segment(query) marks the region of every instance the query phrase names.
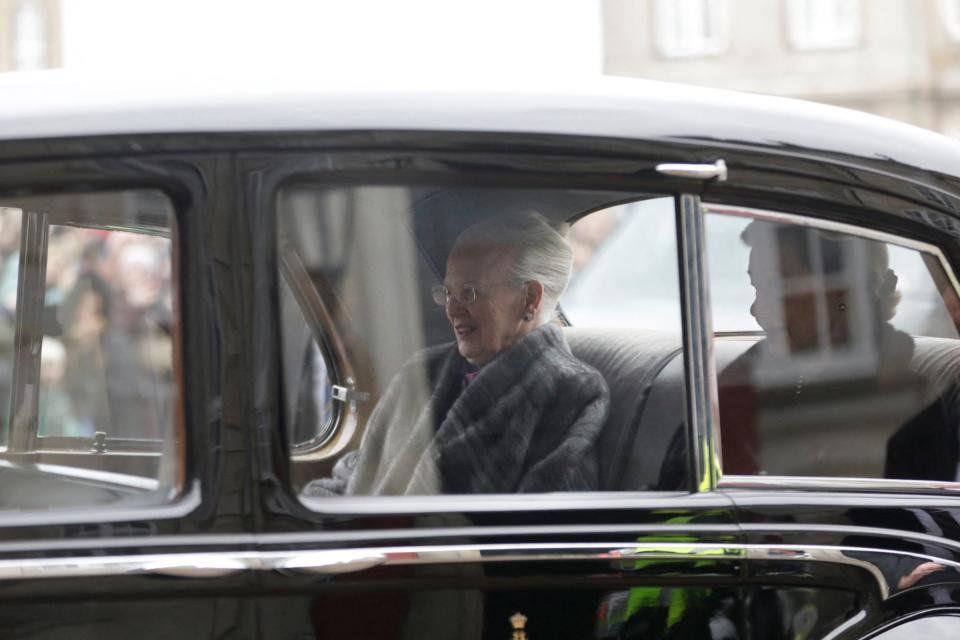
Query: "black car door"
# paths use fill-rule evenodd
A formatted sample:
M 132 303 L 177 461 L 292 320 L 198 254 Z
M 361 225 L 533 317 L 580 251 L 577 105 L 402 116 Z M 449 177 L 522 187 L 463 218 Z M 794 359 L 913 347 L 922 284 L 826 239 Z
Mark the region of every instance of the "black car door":
M 4 143 L 0 179 L 3 250 L 2 372 L 0 377 L 3 429 L 0 462 L 0 583 L 4 596 L 0 612 L 0 635 L 6 638 L 253 637 L 255 572 L 249 571 L 242 552 L 251 547 L 253 530 L 246 437 L 239 410 L 239 337 L 228 319 L 235 318 L 229 235 L 232 193 L 226 157 L 176 154 L 174 141 L 156 139 L 143 145 L 115 138 L 108 141 Z M 149 147 L 166 144 L 163 156 L 150 156 Z
M 828 161 L 777 154 L 776 161 L 759 152 L 730 159 L 730 181 L 709 186 L 702 204 L 709 257 L 722 466 L 718 487 L 736 503 L 747 552 L 744 616 L 751 637 L 861 638 L 890 627 L 890 637 L 905 637 L 921 628 L 932 637 L 951 637 L 958 588 L 957 417 L 957 364 L 960 360 L 957 307 L 957 194 L 942 177 L 884 163 L 848 159 L 842 169 Z M 896 630 L 903 621 L 927 615 L 943 617 Z
M 708 388 L 709 317 L 700 297 L 704 279 L 698 199 L 681 193 L 720 173 L 722 165 L 680 165 L 675 176 L 656 170 L 668 151 L 535 136 L 373 134 L 353 137 L 299 137 L 303 151 L 251 153 L 241 156 L 239 178 L 250 222 L 248 242 L 255 260 L 245 280 L 253 314 L 248 336 L 256 351 L 251 381 L 253 430 L 258 434 L 258 552 L 271 563 L 261 577 L 260 635 L 265 638 L 334 637 L 628 637 L 742 638 L 741 586 L 745 557 L 728 496 L 710 492 L 715 477 Z M 453 336 L 446 318 L 430 299 L 431 287 L 441 282 L 451 243 L 464 228 L 495 211 L 507 217 L 534 208 L 577 246 L 578 271 L 561 301 L 565 338 L 576 356 L 602 373 L 611 396 L 608 418 L 596 447 L 599 464 L 596 485 L 588 492 L 475 495 L 336 495 L 337 460 L 360 443 L 367 422 L 384 419 L 380 402 L 410 371 L 422 349 L 441 349 Z M 647 294 L 614 266 L 626 254 L 654 293 Z M 493 445 L 477 454 L 495 465 L 501 452 Z

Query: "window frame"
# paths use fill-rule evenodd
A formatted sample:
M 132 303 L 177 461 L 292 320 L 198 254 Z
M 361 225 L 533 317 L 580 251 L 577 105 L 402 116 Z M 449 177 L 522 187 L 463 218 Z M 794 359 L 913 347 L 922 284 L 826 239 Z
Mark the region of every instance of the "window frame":
M 352 390 L 355 375 L 347 349 L 337 330 L 330 311 L 320 295 L 313 287 L 304 285 L 303 278 L 310 278 L 296 253 L 284 243 L 278 254 L 278 272 L 290 289 L 296 304 L 303 314 L 311 335 L 325 363 L 331 385 L 341 386 Z M 342 401 L 335 399 L 333 415 L 329 424 L 325 426 L 317 436 L 302 443 L 291 442 L 293 457 L 303 460 L 325 459 L 337 454 L 353 441 L 359 422 L 358 410 L 355 400 L 346 399 Z
M 941 0 L 941 7 L 945 28 L 949 37 L 955 42 L 960 42 L 960 0 Z
M 306 182 L 334 185 L 378 185 L 401 186 L 426 183 L 476 186 L 557 187 L 556 177 L 549 172 L 553 165 L 561 170 L 563 187 L 621 192 L 625 196 L 638 192 L 677 199 L 676 216 L 680 217 L 680 198 L 685 198 L 687 215 L 699 218 L 699 182 L 666 180 L 657 173 L 644 175 L 637 169 L 649 161 L 651 168 L 673 157 L 658 145 L 659 154 L 648 160 L 635 157 L 616 160 L 615 156 L 595 154 L 572 156 L 568 151 L 545 153 L 527 150 L 513 152 L 483 151 L 484 169 L 459 172 L 458 167 L 477 151 L 466 150 L 406 148 L 402 151 L 381 150 L 361 152 L 332 150 L 275 152 L 268 155 L 250 154 L 241 164 L 256 168 L 257 182 L 249 188 L 248 203 L 259 220 L 255 262 L 263 271 L 257 281 L 271 286 L 257 295 L 269 301 L 269 313 L 256 314 L 255 334 L 271 336 L 269 350 L 279 354 L 280 337 L 278 312 L 276 195 L 286 186 Z M 696 257 L 703 253 L 695 247 L 703 240 L 695 219 L 677 236 L 679 244 L 687 243 L 679 261 L 681 287 L 690 286 L 684 305 L 703 316 L 696 322 L 684 324 L 684 334 L 695 335 L 702 346 L 695 356 L 685 358 L 687 444 L 693 454 L 688 460 L 688 471 L 692 479 L 688 491 L 620 491 L 538 495 L 536 510 L 571 509 L 596 506 L 598 500 L 609 507 L 628 503 L 641 497 L 645 500 L 710 500 L 717 478 L 716 450 L 713 441 L 713 412 L 706 392 L 715 379 L 707 378 L 695 385 L 690 384 L 690 367 L 695 365 L 704 376 L 713 367 L 705 351 L 709 339 L 703 328 L 708 326 L 707 307 L 700 302 L 704 288 Z M 453 512 L 466 513 L 531 511 L 530 497 L 519 494 L 400 496 L 359 496 L 303 499 L 293 491 L 286 494 L 293 508 L 310 521 L 332 514 L 353 515 L 384 513 Z M 277 414 L 276 422 L 283 425 L 273 444 L 283 451 L 288 470 L 297 462 L 284 442 L 287 422 Z M 257 367 L 271 372 L 264 379 L 279 380 L 279 358 Z M 597 161 L 608 161 L 608 171 L 599 176 L 594 169 Z M 613 169 L 620 161 L 629 180 L 625 182 Z M 538 169 L 515 176 L 516 167 L 534 167 Z M 402 166 L 403 174 L 383 169 Z M 695 406 L 688 396 L 702 394 Z M 581 166 L 579 177 L 571 181 L 577 166 Z M 280 476 L 289 478 L 297 472 L 287 471 Z M 270 162 L 270 171 L 263 171 L 264 162 Z M 450 163 L 449 171 L 437 169 Z M 278 412 L 279 401 L 270 404 Z M 686 345 L 695 339 L 684 337 Z M 283 393 L 278 384 L 275 393 Z
M 960 278 L 941 247 L 933 242 L 866 226 L 803 214 L 791 213 L 743 205 L 726 204 L 720 200 L 712 200 L 707 196 L 704 203 L 704 216 L 708 213 L 763 220 L 852 235 L 929 254 L 935 258 L 949 281 L 955 295 L 960 296 Z M 721 429 L 718 417 L 716 448 L 719 470 L 716 488 L 720 490 L 737 489 L 757 489 L 762 490 L 781 489 L 845 491 L 926 492 L 947 490 L 960 493 L 960 481 L 934 481 L 876 478 L 850 478 L 827 476 L 723 475 L 719 434 Z M 718 391 L 714 385 L 712 399 L 715 406 L 719 406 Z
M 172 224 L 169 228 L 154 224 L 132 225 L 123 220 L 119 222 L 112 216 L 89 216 L 85 209 L 82 221 L 71 220 L 69 214 L 23 207 L 13 207 L 20 208 L 22 217 L 17 289 L 16 330 L 14 341 L 14 364 L 11 388 L 8 445 L 0 448 L 1 453 L 55 453 L 77 454 L 80 450 L 75 447 L 43 448 L 42 443 L 64 443 L 70 441 L 93 445 L 95 438 L 64 436 L 40 436 L 36 414 L 29 424 L 17 424 L 16 413 L 29 392 L 32 406 L 39 409 L 40 375 L 40 342 L 44 336 L 30 328 L 40 326 L 42 313 L 46 302 L 45 277 L 49 257 L 48 242 L 52 226 L 79 229 L 114 231 L 167 238 L 171 243 L 171 261 L 174 257 L 177 234 L 175 216 L 171 213 L 169 220 Z M 163 441 L 113 436 L 108 435 L 103 444 L 120 451 L 131 453 L 156 454 L 162 450 Z M 120 191 L 98 191 L 81 195 L 86 197 L 138 191 L 125 189 Z M 171 281 L 171 302 L 176 305 L 178 283 Z M 174 372 L 171 384 L 175 387 L 179 384 L 178 375 Z M 171 420 L 178 412 L 176 406 L 171 406 Z M 183 394 L 175 390 L 173 402 Z M 136 446 L 148 442 L 158 446 Z M 36 196 L 28 196 L 27 201 L 36 200 Z M 171 275 L 176 269 L 171 263 Z M 39 198 L 52 197 L 41 194 Z M 171 348 L 177 341 L 172 339 Z
M 182 285 L 180 281 L 181 223 L 177 199 L 164 188 L 148 184 L 108 185 L 75 191 L 53 188 L 22 190 L 2 199 L 3 205 L 21 211 L 20 256 L 17 277 L 17 294 L 8 441 L 0 450 L 0 467 L 15 468 L 123 491 L 165 489 L 162 499 L 144 508 L 152 512 L 181 511 L 200 497 L 186 485 L 189 446 L 185 424 L 184 379 L 181 352 L 183 342 Z M 156 440 L 110 436 L 100 442 L 94 437 L 39 436 L 40 362 L 42 331 L 37 330 L 46 300 L 45 276 L 49 255 L 48 242 L 51 226 L 112 231 L 164 237 L 170 241 L 171 309 L 173 320 L 170 339 L 171 359 L 170 433 L 168 439 Z M 125 194 L 161 195 L 163 212 L 151 210 L 137 223 L 102 212 L 96 200 L 102 196 L 115 197 Z M 56 506 L 38 517 L 66 522 L 95 517 L 106 520 L 128 517 L 129 507 L 90 503 L 68 511 Z M 18 425 L 14 419 L 19 405 L 26 400 L 34 409 L 30 420 Z M 170 486 L 164 485 L 164 465 L 168 465 Z M 27 521 L 37 516 L 28 509 L 21 514 Z M 61 198 L 68 198 L 69 204 L 60 205 Z M 99 443 L 109 448 L 97 451 Z M 131 468 L 147 475 L 128 472 Z M 4 512 L 5 519 L 13 512 Z
M 862 44 L 863 22 L 863 12 L 860 0 L 784 0 L 783 6 L 787 41 L 795 51 L 819 51 L 846 50 L 858 48 Z M 850 15 L 848 25 L 837 19 L 836 13 L 840 10 L 843 4 L 848 4 Z M 834 19 L 829 29 L 825 28 L 824 16 L 828 7 L 834 12 Z
M 731 42 L 731 14 L 733 9 L 729 0 L 656 0 L 653 6 L 654 17 L 653 24 L 657 50 L 663 57 L 673 59 L 698 58 L 720 56 L 729 50 Z M 712 34 L 698 28 L 710 23 L 714 25 Z

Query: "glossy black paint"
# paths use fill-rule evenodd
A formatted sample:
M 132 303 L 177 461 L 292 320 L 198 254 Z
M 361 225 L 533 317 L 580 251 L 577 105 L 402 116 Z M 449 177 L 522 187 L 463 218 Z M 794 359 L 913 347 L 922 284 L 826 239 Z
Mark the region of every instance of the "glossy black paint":
M 824 634 L 846 624 L 839 638 L 854 638 L 917 611 L 955 611 L 960 600 L 960 514 L 956 488 L 922 495 L 724 488 L 697 494 L 637 494 L 571 497 L 550 501 L 416 500 L 377 508 L 312 511 L 291 492 L 289 458 L 280 416 L 272 197 L 278 186 L 303 177 L 409 183 L 428 179 L 475 185 L 555 185 L 668 194 L 697 193 L 707 202 L 769 207 L 870 226 L 941 245 L 956 269 L 960 267 L 960 177 L 947 175 L 957 157 L 933 154 L 930 161 L 944 170 L 940 175 L 876 157 L 869 139 L 843 153 L 756 137 L 654 135 L 640 139 L 558 134 L 400 131 L 387 129 L 370 131 L 159 133 L 0 142 L 0 194 L 132 187 L 160 187 L 176 202 L 180 249 L 179 296 L 183 320 L 184 402 L 189 438 L 186 493 L 177 505 L 136 514 L 89 510 L 67 513 L 9 513 L 0 520 L 0 561 L 205 552 L 277 552 L 463 545 L 601 544 L 688 544 L 783 550 L 780 556 L 625 565 L 614 559 L 444 563 L 427 567 L 387 566 L 339 574 L 256 571 L 204 578 L 146 574 L 112 577 L 0 580 L 0 635 L 7 637 L 131 637 L 165 637 L 188 630 L 196 637 L 398 637 L 413 607 L 446 607 L 449 600 L 482 593 L 488 610 L 480 632 L 487 637 L 506 637 L 512 608 L 534 613 L 531 638 L 596 632 L 597 611 L 633 597 L 639 603 L 617 628 L 609 627 L 610 637 L 793 637 L 797 634 Z M 730 166 L 730 181 L 710 184 L 665 178 L 653 170 L 658 162 L 711 162 L 719 157 Z M 901 589 L 887 553 L 943 559 L 949 567 Z M 792 555 L 794 550 L 860 548 L 859 565 Z M 688 605 L 670 626 L 671 603 Z M 706 117 L 700 127 L 722 131 L 722 122 Z M 761 130 L 774 130 L 780 121 L 772 115 Z

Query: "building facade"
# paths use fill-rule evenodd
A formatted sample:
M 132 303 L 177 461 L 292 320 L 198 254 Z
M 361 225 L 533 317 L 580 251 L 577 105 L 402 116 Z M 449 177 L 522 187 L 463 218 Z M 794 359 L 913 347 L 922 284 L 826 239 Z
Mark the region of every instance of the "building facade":
M 801 98 L 843 106 L 905 121 L 960 138 L 960 0 L 602 0 L 605 74 L 640 77 Z
M 52 68 L 61 66 L 62 56 L 61 13 L 59 0 L 0 0 L 0 71 L 34 70 Z

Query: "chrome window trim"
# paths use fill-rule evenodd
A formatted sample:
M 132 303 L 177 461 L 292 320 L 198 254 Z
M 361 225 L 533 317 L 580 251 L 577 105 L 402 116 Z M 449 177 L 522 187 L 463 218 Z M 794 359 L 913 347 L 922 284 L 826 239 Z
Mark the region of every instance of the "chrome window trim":
M 688 433 L 693 433 L 693 441 L 688 444 L 688 455 L 695 473 L 690 490 L 703 492 L 714 489 L 720 476 L 717 391 L 708 267 L 703 208 L 699 196 L 684 194 L 677 197 L 678 223 L 678 250 L 683 336 Z
M 742 531 L 747 534 L 764 534 L 783 535 L 787 530 L 791 533 L 813 533 L 841 537 L 858 535 L 863 536 L 884 537 L 899 541 L 922 545 L 926 544 L 938 546 L 946 550 L 956 551 L 960 552 L 960 542 L 947 538 L 926 533 L 912 532 L 888 528 L 850 525 L 841 526 L 791 523 L 785 524 L 779 523 L 774 525 L 766 524 L 745 524 Z
M 937 481 L 870 478 L 851 478 L 827 476 L 819 477 L 761 475 L 754 476 L 744 475 L 722 476 L 717 485 L 718 489 L 757 489 L 761 490 L 776 489 L 821 489 L 835 491 L 873 491 L 877 492 L 894 491 L 914 492 L 923 491 L 939 492 L 946 491 L 957 492 L 960 497 L 960 481 Z
M 427 512 L 451 512 L 455 514 L 492 512 L 532 512 L 585 509 L 594 510 L 613 510 L 636 509 L 639 503 L 650 509 L 675 508 L 680 504 L 689 509 L 699 505 L 729 508 L 732 504 L 729 499 L 721 495 L 704 493 L 699 501 L 691 493 L 676 491 L 594 491 L 590 492 L 562 492 L 535 494 L 462 494 L 407 496 L 310 496 L 298 495 L 298 499 L 313 515 L 376 514 L 386 513 L 415 514 Z

